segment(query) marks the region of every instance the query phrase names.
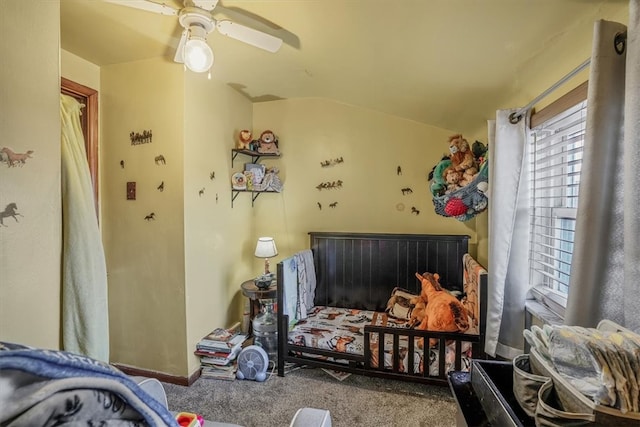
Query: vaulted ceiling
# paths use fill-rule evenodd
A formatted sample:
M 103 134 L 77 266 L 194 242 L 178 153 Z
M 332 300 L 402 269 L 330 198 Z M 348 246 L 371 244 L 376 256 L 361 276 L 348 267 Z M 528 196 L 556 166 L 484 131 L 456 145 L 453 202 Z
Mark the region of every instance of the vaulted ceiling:
M 484 122 L 497 109 L 515 105 L 504 105 L 522 85 L 522 73 L 544 55 L 545 51 L 572 38 L 573 32 L 585 34 L 595 19 L 608 17 L 626 7 L 626 0 L 385 0 L 221 0 L 222 10 L 214 9 L 215 19 L 226 18 L 281 37 L 286 41 L 277 53 L 272 54 L 214 32 L 207 39 L 215 54 L 212 77 L 233 87 L 255 102 L 300 97 L 324 97 L 452 130 L 468 128 L 470 123 Z M 161 56 L 172 62 L 181 29 L 175 16 L 166 16 L 96 0 L 61 0 L 61 48 L 100 66 Z M 589 53 L 591 39 L 589 34 L 576 42 L 586 44 L 582 52 Z M 182 8 L 181 0 L 163 0 L 166 5 Z M 550 83 L 560 78 L 561 74 L 547 77 Z

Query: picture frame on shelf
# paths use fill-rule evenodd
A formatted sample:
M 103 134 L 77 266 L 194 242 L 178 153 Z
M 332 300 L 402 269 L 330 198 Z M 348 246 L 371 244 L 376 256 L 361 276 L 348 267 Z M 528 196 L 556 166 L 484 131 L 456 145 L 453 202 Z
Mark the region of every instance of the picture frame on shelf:
M 246 185 L 246 189 L 249 191 L 253 191 L 255 186 L 254 182 L 255 179 L 252 171 L 244 171 L 245 181 Z
M 246 163 L 244 168 L 245 172 L 252 172 L 252 181 L 253 185 L 261 184 L 264 178 L 266 169 L 263 164 L 253 163 Z

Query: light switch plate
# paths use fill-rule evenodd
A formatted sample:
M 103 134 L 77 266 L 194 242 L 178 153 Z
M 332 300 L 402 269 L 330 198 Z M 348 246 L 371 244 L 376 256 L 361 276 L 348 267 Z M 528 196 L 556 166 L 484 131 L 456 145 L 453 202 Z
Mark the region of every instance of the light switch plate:
M 136 200 L 136 182 L 127 182 L 126 191 L 126 196 L 127 200 Z

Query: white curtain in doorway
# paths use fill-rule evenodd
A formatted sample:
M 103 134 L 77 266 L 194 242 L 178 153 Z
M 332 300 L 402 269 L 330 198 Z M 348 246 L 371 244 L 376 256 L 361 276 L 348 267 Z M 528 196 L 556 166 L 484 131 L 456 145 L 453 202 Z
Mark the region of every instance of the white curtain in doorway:
M 498 110 L 496 116 L 496 120 L 489 121 L 489 175 L 489 249 L 487 320 L 485 347 L 485 351 L 492 356 L 498 355 L 510 359 L 522 353 L 523 346 L 524 312 L 524 304 L 529 287 L 528 266 L 529 235 L 528 214 L 529 194 L 527 180 L 527 171 L 528 159 L 526 147 L 526 130 L 528 126 L 528 116 L 524 117 L 515 124 L 510 123 L 509 116 L 517 110 Z
M 63 229 L 62 296 L 63 349 L 67 351 L 79 353 L 105 362 L 109 361 L 108 301 L 106 266 L 103 248 L 94 203 L 94 198 L 80 121 L 81 105 L 72 97 L 61 95 L 61 115 L 62 185 Z
M 588 105 L 581 179 L 569 292 L 565 320 L 566 324 L 593 327 L 602 319 L 609 319 L 640 333 L 640 38 L 640 0 L 630 0 L 628 29 L 622 24 L 602 20 L 595 23 L 588 94 Z M 626 47 L 621 44 L 614 45 L 615 36 L 626 32 L 627 36 Z

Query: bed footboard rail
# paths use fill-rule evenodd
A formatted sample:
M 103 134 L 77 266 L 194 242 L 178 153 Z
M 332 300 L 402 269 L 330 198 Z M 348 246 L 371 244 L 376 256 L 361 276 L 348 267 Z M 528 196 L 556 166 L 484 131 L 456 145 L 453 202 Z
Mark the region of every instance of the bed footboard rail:
M 367 325 L 365 329 L 364 344 L 364 356 L 365 370 L 377 371 L 394 374 L 400 377 L 414 377 L 430 379 L 434 382 L 447 382 L 446 376 L 448 369 L 462 370 L 462 353 L 463 343 L 468 343 L 473 347 L 481 341 L 482 336 L 473 334 L 463 334 L 455 332 L 443 332 L 412 329 L 403 329 L 379 326 Z M 431 374 L 430 350 L 438 348 L 438 363 L 436 376 Z M 448 346 L 453 346 L 455 350 L 453 367 L 447 365 L 446 350 Z M 388 333 L 394 338 L 389 349 L 385 343 L 385 337 Z M 388 352 L 392 355 L 391 367 L 386 366 L 385 356 Z M 401 359 L 405 351 L 407 360 L 406 368 Z M 401 348 L 401 340 L 404 336 L 405 348 Z M 378 344 L 372 346 L 372 341 Z M 420 352 L 415 351 L 417 346 Z M 417 354 L 420 360 L 415 359 Z M 432 345 L 435 341 L 436 345 Z

